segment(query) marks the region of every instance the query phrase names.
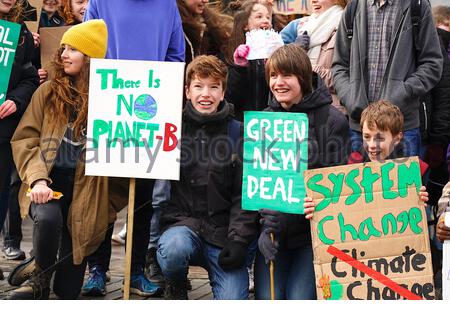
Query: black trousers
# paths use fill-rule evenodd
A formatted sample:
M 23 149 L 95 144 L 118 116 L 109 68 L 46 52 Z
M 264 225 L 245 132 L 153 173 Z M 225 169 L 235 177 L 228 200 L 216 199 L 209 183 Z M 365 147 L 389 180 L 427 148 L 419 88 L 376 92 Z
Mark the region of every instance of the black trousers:
M 21 182 L 15 166 L 13 166 L 11 174 L 10 188 L 9 195 L 9 203 L 6 218 L 3 229 L 4 242 L 4 248 L 11 247 L 20 248 L 20 244 L 22 239 L 22 221 L 20 213 L 20 208 L 18 198 Z
M 2 230 L 4 222 L 7 212 L 9 204 L 9 195 L 10 187 L 9 189 L 11 169 L 14 165 L 12 155 L 11 146 L 9 141 L 2 141 L 0 144 L 0 230 Z
M 72 240 L 67 227 L 67 217 L 72 200 L 75 170 L 67 170 L 54 168 L 50 175 L 53 182 L 52 186 L 52 190 L 62 192 L 64 196 L 59 200 L 53 200 L 44 204 L 36 204 L 32 203 L 30 213 L 33 223 L 33 247 L 36 264 L 45 272 L 55 272 L 53 290 L 58 297 L 62 299 L 76 299 L 79 295 L 83 281 L 86 265 L 86 261 L 79 265 L 73 264 L 72 249 Z

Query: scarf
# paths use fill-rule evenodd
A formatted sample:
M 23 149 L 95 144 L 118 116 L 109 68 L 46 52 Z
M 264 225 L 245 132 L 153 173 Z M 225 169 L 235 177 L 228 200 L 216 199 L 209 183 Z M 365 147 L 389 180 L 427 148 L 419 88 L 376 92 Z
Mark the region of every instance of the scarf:
M 338 27 L 343 11 L 342 6 L 334 5 L 321 14 L 319 15 L 313 14 L 309 17 L 305 23 L 299 23 L 297 33 L 298 35 L 302 34 L 306 31 L 310 38 L 310 48 L 308 52 L 308 55 L 313 65 L 315 64 L 319 56 L 322 44 L 329 40 L 332 34 Z

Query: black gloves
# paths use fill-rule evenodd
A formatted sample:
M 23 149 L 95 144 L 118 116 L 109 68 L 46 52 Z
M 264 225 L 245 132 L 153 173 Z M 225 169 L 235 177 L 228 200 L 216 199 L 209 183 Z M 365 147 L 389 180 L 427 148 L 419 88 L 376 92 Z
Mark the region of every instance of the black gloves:
M 218 260 L 219 266 L 224 270 L 230 270 L 237 269 L 243 267 L 246 261 L 247 253 L 247 249 L 249 247 L 245 243 L 237 241 L 229 241 L 222 250 L 219 255 Z
M 286 222 L 287 214 L 278 211 L 266 209 L 260 209 L 259 212 L 262 218 L 260 219 L 260 223 L 263 227 L 263 229 L 269 231 L 267 232 L 272 233 L 275 235 L 279 235 L 281 232 L 285 227 Z
M 263 230 L 260 235 L 258 241 L 258 246 L 261 253 L 264 256 L 266 264 L 270 261 L 274 261 L 277 253 L 278 251 L 278 241 L 275 239 L 273 243 L 270 236 L 270 232 L 267 230 Z
M 310 38 L 306 31 L 302 34 L 298 35 L 295 41 L 295 43 L 296 43 L 301 46 L 304 50 L 309 50 L 310 40 Z

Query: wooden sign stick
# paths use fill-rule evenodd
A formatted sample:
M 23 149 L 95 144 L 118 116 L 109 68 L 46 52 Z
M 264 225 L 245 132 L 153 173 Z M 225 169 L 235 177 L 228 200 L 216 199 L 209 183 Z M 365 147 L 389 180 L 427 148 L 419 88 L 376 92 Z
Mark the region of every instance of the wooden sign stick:
M 274 275 L 274 262 L 272 261 L 270 261 L 269 272 L 270 270 L 270 286 L 271 296 L 271 300 L 275 300 L 275 292 Z M 270 233 L 270 237 L 273 244 L 274 241 L 274 237 L 273 233 Z
M 135 192 L 135 182 L 136 182 L 135 178 L 130 178 L 129 191 L 128 209 L 127 228 L 126 250 L 125 265 L 124 291 L 124 300 L 129 300 L 130 294 L 130 287 L 131 267 L 132 245 L 133 234 L 134 214 Z

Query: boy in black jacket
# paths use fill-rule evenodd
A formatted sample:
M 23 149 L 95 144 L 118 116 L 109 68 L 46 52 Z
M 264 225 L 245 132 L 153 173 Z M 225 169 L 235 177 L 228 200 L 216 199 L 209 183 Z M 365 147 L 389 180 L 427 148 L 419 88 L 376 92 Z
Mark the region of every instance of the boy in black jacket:
M 171 199 L 162 209 L 161 224 L 162 234 L 158 243 L 157 258 L 166 281 L 166 299 L 187 299 L 187 276 L 189 264 L 203 266 L 208 272 L 213 293 L 215 299 L 248 299 L 248 275 L 246 265 L 248 246 L 257 233 L 257 213 L 243 211 L 241 207 L 242 165 L 238 160 L 235 151 L 237 138 L 240 133 L 240 123 L 233 119 L 233 107 L 223 99 L 226 86 L 227 70 L 223 62 L 212 56 L 198 56 L 188 67 L 186 73 L 186 92 L 187 100 L 183 115 L 183 123 L 181 145 L 181 168 L 179 181 L 171 181 Z

